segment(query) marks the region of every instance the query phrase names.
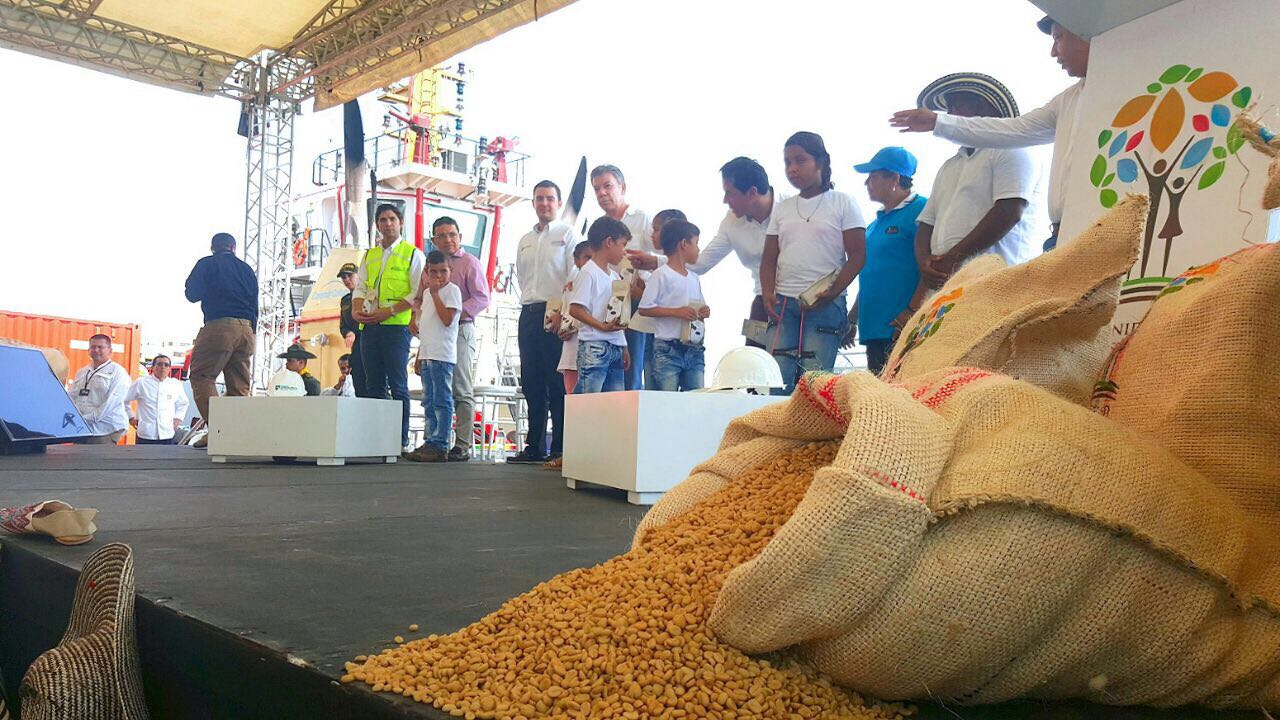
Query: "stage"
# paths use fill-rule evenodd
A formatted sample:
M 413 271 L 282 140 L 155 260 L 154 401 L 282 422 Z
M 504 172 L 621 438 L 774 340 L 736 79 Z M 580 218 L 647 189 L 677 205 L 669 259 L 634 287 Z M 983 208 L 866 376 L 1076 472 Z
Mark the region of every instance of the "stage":
M 44 455 L 0 457 L 0 507 L 53 499 L 100 509 L 96 541 L 80 547 L 63 547 L 42 536 L 0 536 L 0 667 L 12 698 L 29 662 L 60 639 L 68 619 L 78 569 L 85 558 L 105 542 L 124 542 L 135 550 L 139 647 L 152 718 L 397 718 L 448 717 L 404 698 L 336 682 L 346 660 L 390 646 L 396 634 L 409 638 L 453 631 L 498 608 L 502 602 L 561 572 L 600 562 L 626 550 L 644 509 L 629 505 L 624 491 L 596 489 L 567 490 L 559 474 L 536 467 L 483 464 L 352 463 L 342 467 L 271 463 L 214 465 L 200 449 L 161 446 L 57 446 Z M 1028 702 L 985 709 L 920 707 L 925 718 L 1262 718 L 1261 713 L 1157 712 Z

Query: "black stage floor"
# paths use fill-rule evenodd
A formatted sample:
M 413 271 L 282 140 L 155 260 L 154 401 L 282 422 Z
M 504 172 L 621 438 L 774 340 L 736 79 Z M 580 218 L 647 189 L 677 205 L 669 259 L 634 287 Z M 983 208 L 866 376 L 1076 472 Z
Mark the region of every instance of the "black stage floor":
M 73 549 L 39 537 L 0 537 L 0 669 L 12 696 L 33 657 L 57 643 L 66 625 L 77 573 L 84 559 L 104 542 L 127 542 L 135 551 L 139 644 L 149 702 L 154 718 L 373 718 L 448 717 L 397 696 L 375 695 L 362 686 L 336 684 L 345 660 L 389 646 L 397 633 L 408 638 L 453 631 L 496 609 L 502 602 L 559 573 L 600 562 L 626 550 L 644 509 L 626 504 L 624 493 L 605 489 L 568 490 L 557 474 L 535 467 L 482 464 L 352 464 L 342 467 L 268 463 L 214 465 L 201 451 L 179 447 L 58 446 L 44 455 L 0 457 L 0 507 L 53 499 L 99 509 L 97 539 Z M 925 718 L 1260 718 L 1262 713 L 1154 712 L 1071 705 L 1017 704 L 988 709 L 921 707 Z

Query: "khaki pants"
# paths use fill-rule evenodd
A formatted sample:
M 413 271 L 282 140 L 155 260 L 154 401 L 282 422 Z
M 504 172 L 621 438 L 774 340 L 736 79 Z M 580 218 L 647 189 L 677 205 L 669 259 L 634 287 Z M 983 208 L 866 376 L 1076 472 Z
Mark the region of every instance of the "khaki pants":
M 255 346 L 255 337 L 251 323 L 247 320 L 234 318 L 219 318 L 206 323 L 199 332 L 192 349 L 193 359 L 189 377 L 196 406 L 202 418 L 209 424 L 209 398 L 216 393 L 215 381 L 219 374 L 224 375 L 226 396 L 249 396 L 251 389 L 251 363 Z
M 473 322 L 459 324 L 456 362 L 453 377 L 453 394 L 455 409 L 455 444 L 471 452 L 474 442 L 473 436 L 474 428 L 473 367 L 476 350 L 475 327 Z

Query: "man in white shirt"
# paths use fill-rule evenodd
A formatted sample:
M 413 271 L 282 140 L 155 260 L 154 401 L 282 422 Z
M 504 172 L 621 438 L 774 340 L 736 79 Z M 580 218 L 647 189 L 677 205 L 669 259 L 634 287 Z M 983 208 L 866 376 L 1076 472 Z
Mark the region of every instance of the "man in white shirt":
M 1040 183 L 1039 167 L 1025 149 L 977 149 L 964 147 L 939 169 L 928 201 L 919 216 L 916 243 L 918 264 L 929 286 L 940 286 L 963 262 L 976 255 L 989 252 L 999 254 L 1011 265 L 1026 261 L 1040 252 L 1034 224 Z M 995 79 L 975 73 L 951 74 L 931 84 L 921 96 L 920 104 L 939 108 L 961 117 L 1017 116 L 1017 106 L 1008 90 Z
M 749 312 L 749 319 L 764 322 L 768 320 L 761 297 L 760 266 L 763 257 L 765 236 L 771 215 L 781 199 L 770 185 L 766 170 L 757 162 L 747 157 L 736 157 L 721 167 L 724 202 L 729 208 L 713 239 L 700 251 L 698 261 L 688 266 L 689 270 L 701 275 L 712 269 L 731 252 L 735 253 L 739 261 L 752 273 L 754 297 Z M 764 346 L 747 339 L 746 345 L 760 347 Z
M 658 252 L 653 242 L 651 217 L 647 212 L 631 207 L 625 200 L 626 184 L 622 171 L 614 165 L 600 165 L 593 169 L 590 175 L 591 184 L 598 203 L 605 216 L 621 221 L 631 233 L 631 239 L 627 246 L 628 253 L 635 251 L 655 257 L 654 268 L 658 262 Z M 637 272 L 632 299 L 632 320 L 625 333 L 631 363 L 625 374 L 626 390 L 642 390 L 652 375 L 653 357 L 652 353 L 653 327 L 650 319 L 634 314 L 643 291 L 643 284 L 649 273 L 642 270 Z
M 516 270 L 520 294 L 521 310 L 518 326 L 521 390 L 526 399 L 529 423 L 525 449 L 507 459 L 507 463 L 541 463 L 560 456 L 563 451 L 564 383 L 557 369 L 564 344 L 558 336 L 558 322 L 548 331 L 543 327 L 548 300 L 561 297 L 571 271 L 574 267 L 573 250 L 581 239 L 572 227 L 556 220 L 561 210 L 561 190 L 552 180 L 543 180 L 534 186 L 533 203 L 538 222 L 520 241 L 517 247 Z M 544 446 L 549 414 L 552 427 L 552 441 L 549 456 Z M 567 315 L 567 307 L 561 313 Z
M 1072 143 L 1078 121 L 1079 101 L 1084 85 L 1088 66 L 1090 43 L 1069 31 L 1047 15 L 1036 24 L 1039 29 L 1052 37 L 1051 54 L 1070 77 L 1080 79 L 1040 108 L 1019 116 L 1007 118 L 959 117 L 922 108 L 897 112 L 889 123 L 905 132 L 932 132 L 937 136 L 964 145 L 981 148 L 1020 148 L 1054 142 L 1054 149 L 1049 181 L 1048 209 L 1052 230 L 1051 236 L 1044 244 L 1044 249 L 1049 250 L 1056 246 L 1066 195 L 1066 182 L 1071 173 L 1070 160 L 1073 150 Z
M 128 417 L 125 407 L 125 399 L 130 386 L 129 372 L 119 364 L 111 360 L 112 350 L 111 337 L 98 333 L 90 338 L 88 351 L 91 359 L 90 365 L 80 368 L 69 389 L 70 397 L 93 435 L 84 442 L 92 444 L 116 444 L 127 433 Z
M 153 444 L 173 445 L 176 441 L 176 431 L 185 416 L 189 402 L 181 382 L 168 376 L 173 361 L 167 356 L 162 354 L 154 357 L 151 364 L 151 372 L 133 383 L 124 399 L 130 415 L 130 423 L 136 430 L 136 437 L 138 445 Z M 136 402 L 136 410 L 129 404 Z

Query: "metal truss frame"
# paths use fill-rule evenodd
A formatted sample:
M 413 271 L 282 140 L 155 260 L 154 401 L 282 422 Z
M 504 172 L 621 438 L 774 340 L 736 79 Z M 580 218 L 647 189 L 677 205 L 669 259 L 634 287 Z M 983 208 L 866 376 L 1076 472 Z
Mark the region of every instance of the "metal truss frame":
M 275 357 L 295 335 L 290 316 L 288 267 L 291 238 L 291 185 L 294 121 L 302 101 L 333 88 L 336 83 L 373 71 L 511 7 L 535 0 L 330 0 L 285 48 L 248 59 L 96 15 L 102 0 L 0 0 L 0 46 L 182 91 L 230 97 L 242 103 L 247 123 L 246 219 L 243 251 L 245 260 L 255 268 L 260 285 L 260 312 L 254 368 L 255 383 L 265 388 L 276 362 Z
M 61 3 L 50 0 L 0 0 L 0 46 L 171 88 L 201 94 L 221 94 L 242 99 L 252 96 L 252 63 L 245 59 L 178 39 L 93 15 L 102 0 L 67 0 Z
M 331 0 L 286 47 L 270 55 L 269 60 L 240 57 L 130 25 L 103 18 L 95 14 L 102 0 L 0 0 L 0 46 L 35 54 L 187 92 L 222 95 L 244 102 L 258 101 L 259 62 L 269 62 L 270 94 L 298 103 L 332 87 L 336 83 L 366 72 L 527 0 Z
M 353 76 L 375 70 L 378 66 L 485 19 L 524 0 L 333 0 L 273 62 L 290 63 L 290 72 L 279 73 L 283 80 L 273 91 L 311 96 Z
M 259 314 L 253 370 L 256 386 L 266 388 L 277 364 L 276 355 L 284 351 L 292 340 L 296 329 L 291 318 L 289 288 L 289 251 L 292 237 L 291 220 L 291 181 L 293 161 L 294 119 L 298 111 L 297 105 L 288 97 L 271 94 L 268 89 L 272 83 L 267 62 L 258 62 L 258 92 L 254 100 L 243 103 L 248 134 L 246 154 L 246 218 L 243 258 L 255 268 L 259 285 Z

